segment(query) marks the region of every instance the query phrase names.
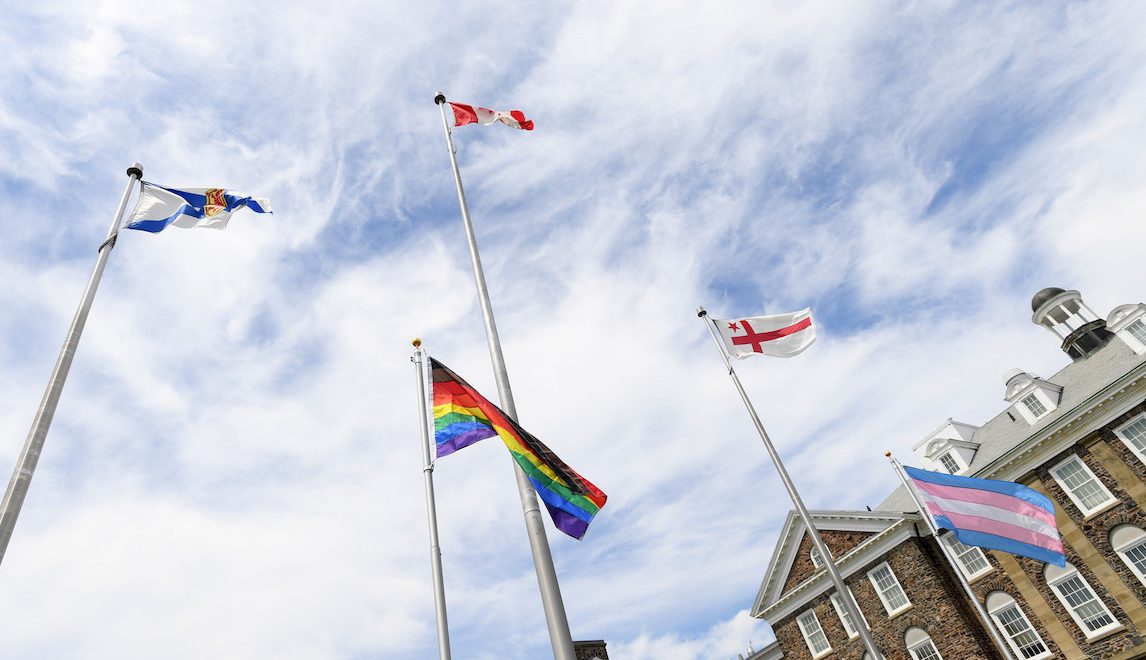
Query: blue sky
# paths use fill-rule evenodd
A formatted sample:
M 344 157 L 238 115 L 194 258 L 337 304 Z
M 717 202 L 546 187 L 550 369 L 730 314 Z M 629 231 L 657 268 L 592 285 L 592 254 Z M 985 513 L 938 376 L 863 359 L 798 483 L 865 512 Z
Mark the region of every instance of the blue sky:
M 1079 289 L 1099 314 L 1142 297 L 1145 11 L 1138 3 L 571 3 L 456 6 L 452 3 L 167 3 L 152 7 L 66 1 L 6 11 L 0 34 L 0 211 L 5 248 L 0 255 L 0 456 L 14 463 L 133 160 L 144 163 L 146 179 L 172 186 L 221 186 L 274 200 L 274 217 L 238 213 L 226 231 L 124 232 L 115 248 L 22 515 L 0 572 L 0 621 L 0 644 L 18 658 L 427 658 L 436 649 L 410 340 L 420 335 L 430 352 L 491 396 L 495 392 L 434 93 L 492 108 L 525 110 L 537 130 L 466 126 L 454 134 L 522 423 L 611 496 L 582 543 L 549 533 L 574 637 L 608 640 L 611 658 L 724 658 L 771 639 L 767 626 L 746 616 L 789 504 L 694 311 L 701 304 L 720 317 L 814 308 L 821 340 L 798 359 L 744 362 L 739 371 L 812 508 L 875 506 L 895 483 L 882 451 L 901 454 L 948 417 L 979 424 L 1003 408 L 1003 371 L 1015 366 L 1047 376 L 1066 364 L 1053 336 L 1030 323 L 1029 297 L 1044 285 Z M 548 642 L 510 468 L 502 448 L 485 442 L 439 463 L 436 475 L 452 639 L 456 658 L 545 658 Z

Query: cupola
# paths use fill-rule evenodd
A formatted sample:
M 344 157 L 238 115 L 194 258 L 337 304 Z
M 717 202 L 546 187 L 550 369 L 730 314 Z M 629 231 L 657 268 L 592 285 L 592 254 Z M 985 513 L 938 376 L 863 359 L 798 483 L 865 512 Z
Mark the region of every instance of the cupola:
M 1019 369 L 1012 369 L 1005 374 L 1006 385 L 1005 398 L 1028 424 L 1034 424 L 1057 408 L 1061 398 L 1062 387 L 1044 380 Z
M 1033 322 L 1046 328 L 1062 341 L 1061 347 L 1073 360 L 1078 361 L 1090 355 L 1106 344 L 1113 336 L 1107 328 L 1107 322 L 1095 314 L 1083 301 L 1077 289 L 1068 291 L 1055 287 L 1050 287 L 1037 292 L 1032 299 Z

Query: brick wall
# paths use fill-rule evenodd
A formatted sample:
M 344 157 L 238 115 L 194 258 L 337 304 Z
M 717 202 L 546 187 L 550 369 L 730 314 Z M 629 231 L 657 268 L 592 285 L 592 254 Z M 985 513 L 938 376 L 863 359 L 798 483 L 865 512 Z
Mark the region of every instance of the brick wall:
M 998 658 L 988 637 L 981 631 L 973 612 L 946 569 L 938 549 L 930 539 L 912 539 L 900 545 L 851 576 L 846 580 L 873 632 L 877 645 L 888 660 L 911 660 L 903 640 L 908 628 L 918 627 L 928 632 L 944 660 Z M 850 641 L 826 593 L 811 602 L 833 650 L 833 657 L 858 659 L 863 656 L 864 648 L 859 636 Z M 911 608 L 890 618 L 866 573 L 883 561 L 888 562 L 912 604 Z M 774 623 L 773 628 L 787 658 L 811 658 L 796 619 L 805 609 Z
M 792 568 L 781 592 L 786 592 L 810 577 L 820 569 L 814 567 L 810 557 L 810 553 L 813 546 L 809 535 L 805 533 L 800 543 Z M 829 549 L 834 557 L 839 557 L 857 546 L 874 534 L 866 532 L 854 532 L 821 530 L 820 534 L 822 539 Z

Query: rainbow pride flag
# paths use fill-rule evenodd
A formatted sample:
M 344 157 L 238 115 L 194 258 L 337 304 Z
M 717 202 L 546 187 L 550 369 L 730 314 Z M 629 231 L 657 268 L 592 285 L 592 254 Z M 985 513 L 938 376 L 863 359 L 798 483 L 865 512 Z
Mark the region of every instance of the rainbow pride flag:
M 538 439 L 527 432 L 445 365 L 430 358 L 432 384 L 436 455 L 440 458 L 476 442 L 496 435 L 502 439 L 512 456 L 531 481 L 549 512 L 554 524 L 559 530 L 576 539 L 582 538 L 594 516 L 605 504 L 607 496 L 595 486 L 572 469 Z

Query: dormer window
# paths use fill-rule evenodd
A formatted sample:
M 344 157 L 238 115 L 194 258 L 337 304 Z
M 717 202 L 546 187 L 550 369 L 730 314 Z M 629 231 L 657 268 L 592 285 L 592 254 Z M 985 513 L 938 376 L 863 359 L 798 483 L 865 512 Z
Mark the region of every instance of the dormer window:
M 1126 329 L 1127 333 L 1137 339 L 1141 344 L 1146 345 L 1146 323 L 1143 323 L 1142 319 L 1139 319 L 1128 325 Z
M 1012 404 L 1013 408 L 1027 423 L 1032 425 L 1047 416 L 1057 408 L 1062 394 L 1062 387 L 1018 369 L 1013 369 L 1006 374 L 1006 387 L 1005 400 Z
M 979 427 L 948 419 L 937 429 L 912 447 L 913 451 L 922 458 L 934 464 L 939 469 L 952 474 L 962 474 L 966 472 L 973 461 L 979 445 L 974 437 Z
M 1138 355 L 1146 353 L 1146 305 L 1141 303 L 1120 306 L 1112 310 L 1107 320 L 1107 329 L 1118 337 Z
M 938 461 L 943 468 L 950 474 L 958 474 L 962 467 L 953 455 L 953 453 L 949 451 L 939 456 Z
M 1023 398 L 1021 402 L 1033 416 L 1036 420 L 1048 412 L 1046 408 L 1036 395 L 1033 393 Z

